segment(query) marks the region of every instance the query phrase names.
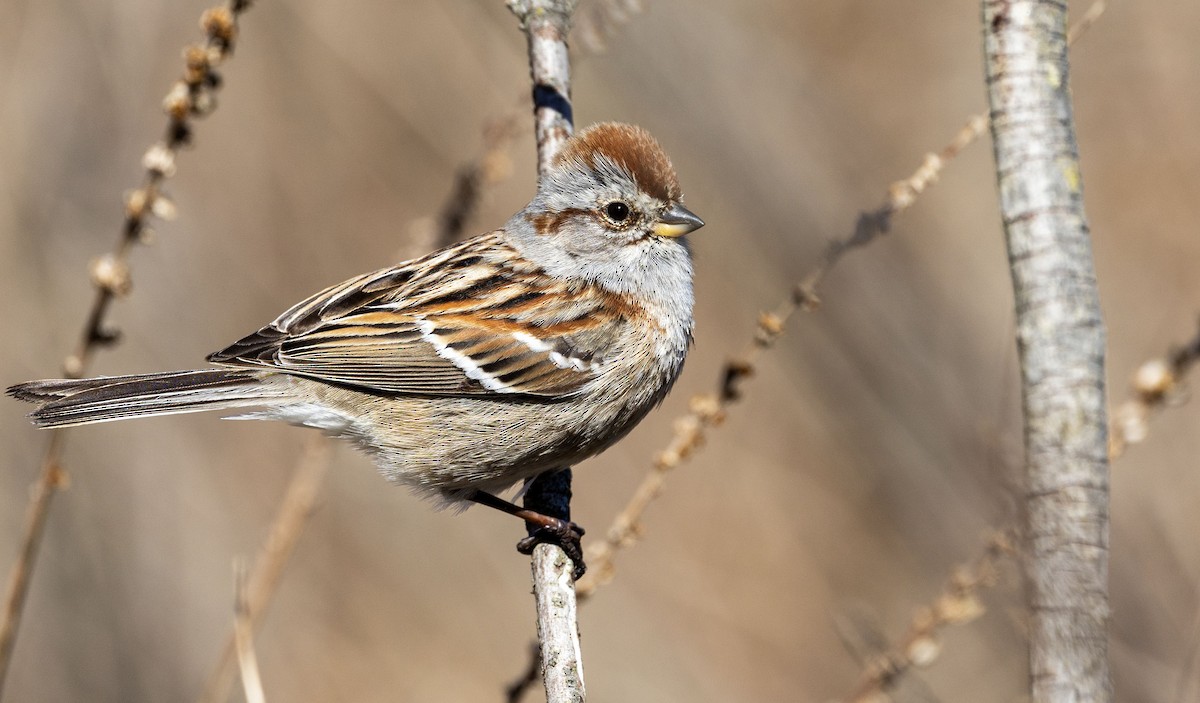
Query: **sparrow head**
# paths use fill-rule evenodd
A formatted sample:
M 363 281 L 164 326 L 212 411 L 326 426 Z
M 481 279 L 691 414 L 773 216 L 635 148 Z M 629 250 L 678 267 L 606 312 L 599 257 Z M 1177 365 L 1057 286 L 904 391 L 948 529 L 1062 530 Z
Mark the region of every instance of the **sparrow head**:
M 549 264 L 561 274 L 574 273 L 585 278 L 605 282 L 636 278 L 636 270 L 672 263 L 677 269 L 686 268 L 687 278 L 691 273 L 686 244 L 681 237 L 703 226 L 703 221 L 682 205 L 682 194 L 673 165 L 657 141 L 645 129 L 627 124 L 601 123 L 576 133 L 559 152 L 551 169 L 540 181 L 537 196 L 511 223 L 526 233 L 522 247 L 536 260 Z

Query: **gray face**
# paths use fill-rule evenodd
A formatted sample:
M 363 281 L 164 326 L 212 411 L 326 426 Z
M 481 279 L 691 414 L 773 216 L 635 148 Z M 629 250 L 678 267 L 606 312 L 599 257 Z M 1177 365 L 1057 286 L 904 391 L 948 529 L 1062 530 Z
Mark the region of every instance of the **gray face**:
M 543 179 L 535 199 L 506 225 L 520 251 L 553 275 L 600 284 L 614 293 L 629 294 L 652 303 L 656 314 L 672 316 L 691 308 L 691 260 L 685 238 L 656 235 L 654 227 L 672 203 L 657 199 L 638 186 L 633 176 L 607 155 L 597 153 L 592 160 L 594 168 L 579 160 L 563 162 Z

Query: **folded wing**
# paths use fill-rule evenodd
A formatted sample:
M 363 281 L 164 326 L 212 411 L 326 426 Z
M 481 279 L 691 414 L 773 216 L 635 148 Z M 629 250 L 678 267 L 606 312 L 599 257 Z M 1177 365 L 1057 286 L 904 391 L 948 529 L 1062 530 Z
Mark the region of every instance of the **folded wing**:
M 568 397 L 584 389 L 604 369 L 600 351 L 609 348 L 626 321 L 627 302 L 595 286 L 568 286 L 533 269 L 493 238 L 484 237 L 407 264 L 354 278 L 303 301 L 257 332 L 208 357 L 221 365 L 266 368 L 377 393 L 440 395 L 515 394 L 548 398 Z

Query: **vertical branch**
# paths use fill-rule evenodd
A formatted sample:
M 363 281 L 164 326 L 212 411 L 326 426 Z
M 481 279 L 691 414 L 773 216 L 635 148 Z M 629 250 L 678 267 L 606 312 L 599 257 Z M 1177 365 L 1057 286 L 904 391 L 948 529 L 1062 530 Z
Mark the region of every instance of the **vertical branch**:
M 573 118 L 570 100 L 570 68 L 567 39 L 576 0 L 508 0 L 508 7 L 517 17 L 527 36 L 532 80 L 539 176 L 548 171 L 556 154 L 572 133 Z M 573 578 L 574 565 L 560 548 L 554 545 L 538 544 L 531 559 L 543 677 L 548 703 L 582 702 L 586 697 L 576 611 L 577 604 Z M 570 469 L 536 478 L 526 494 L 525 505 L 544 514 L 569 520 Z
M 570 100 L 570 66 L 567 42 L 571 18 L 578 0 L 508 0 L 508 7 L 518 18 L 528 40 L 535 120 L 539 175 L 545 175 L 558 151 L 573 131 L 573 116 Z
M 987 83 L 1002 217 L 1006 235 L 1015 299 L 1025 429 L 1027 550 L 1025 564 L 1030 600 L 1031 701 L 1111 701 L 1112 690 L 1107 657 L 1108 593 L 1107 588 L 1109 487 L 1104 378 L 1104 331 L 1084 209 L 1079 164 L 1068 85 L 1066 4 L 1052 0 L 983 0 L 983 12 Z

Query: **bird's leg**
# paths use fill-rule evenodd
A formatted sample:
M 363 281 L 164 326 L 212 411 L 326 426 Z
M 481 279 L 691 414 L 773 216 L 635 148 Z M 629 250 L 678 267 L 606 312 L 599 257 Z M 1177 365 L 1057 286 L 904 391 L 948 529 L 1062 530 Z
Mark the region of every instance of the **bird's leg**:
M 582 527 L 571 521 L 549 516 L 517 505 L 480 490 L 475 490 L 463 497 L 467 500 L 496 509 L 524 520 L 529 525 L 535 528 L 531 534 L 517 543 L 517 550 L 523 554 L 531 554 L 537 543 L 549 543 L 561 547 L 574 564 L 574 576 L 576 580 L 582 576 L 586 570 L 581 547 L 581 537 L 586 533 Z

